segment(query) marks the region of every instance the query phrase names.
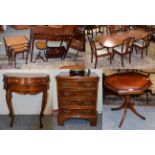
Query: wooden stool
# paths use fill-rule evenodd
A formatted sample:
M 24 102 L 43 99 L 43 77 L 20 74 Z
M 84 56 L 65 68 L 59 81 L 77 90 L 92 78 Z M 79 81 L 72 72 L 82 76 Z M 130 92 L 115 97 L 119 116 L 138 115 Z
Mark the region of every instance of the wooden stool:
M 36 47 L 39 51 L 39 53 L 38 53 L 36 58 L 34 62 L 36 62 L 40 57 L 44 62 L 47 61 L 46 54 L 47 47 L 47 43 L 42 41 L 38 41 L 38 43 L 37 41 L 35 45 Z M 44 55 L 44 57 L 41 55 L 43 51 Z M 45 60 L 44 58 L 45 56 Z
M 111 109 L 112 111 L 124 109 L 124 112 L 122 118 L 120 122 L 119 127 L 121 127 L 123 123 L 126 116 L 127 111 L 128 107 L 133 113 L 139 117 L 144 120 L 145 118 L 145 117 L 138 113 L 134 106 L 134 103 L 131 102 L 131 95 L 139 94 L 143 94 L 145 90 L 146 90 L 151 86 L 151 82 L 149 78 L 149 77 L 139 73 L 133 72 L 127 72 L 123 73 L 117 73 L 106 77 L 105 82 L 105 86 L 112 91 L 124 97 L 124 102 L 117 108 L 113 108 Z
M 42 128 L 43 127 L 42 120 L 44 114 L 43 113 L 45 109 L 47 102 L 47 91 L 49 88 L 49 76 L 45 74 L 37 74 L 19 73 L 9 73 L 4 75 L 4 88 L 6 91 L 6 99 L 8 107 L 10 112 L 9 115 L 11 119 L 10 126 L 11 127 L 13 127 L 14 117 L 14 112 L 12 102 L 12 94 L 13 92 L 21 94 L 33 94 L 31 95 L 37 94 L 41 92 L 43 93 L 41 109 L 40 114 L 40 128 Z

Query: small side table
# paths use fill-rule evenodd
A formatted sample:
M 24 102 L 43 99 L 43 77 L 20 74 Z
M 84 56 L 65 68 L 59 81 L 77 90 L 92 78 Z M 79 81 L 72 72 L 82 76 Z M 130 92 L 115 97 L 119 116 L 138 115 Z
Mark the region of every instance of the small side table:
M 119 127 L 121 127 L 123 123 L 126 116 L 127 110 L 128 108 L 136 115 L 142 119 L 145 120 L 145 117 L 138 113 L 134 106 L 134 103 L 131 102 L 131 95 L 139 94 L 143 94 L 145 90 L 149 88 L 151 86 L 151 82 L 148 76 L 139 73 L 133 72 L 127 72 L 123 73 L 117 73 L 106 77 L 105 83 L 104 83 L 106 87 L 119 95 L 123 96 L 124 97 L 124 101 L 121 106 L 120 106 L 117 108 L 113 108 L 111 109 L 112 111 L 124 109 L 124 112 L 122 118 L 120 122 Z
M 37 94 L 41 92 L 43 93 L 41 109 L 40 116 L 40 128 L 44 127 L 43 126 L 42 119 L 44 114 L 43 113 L 45 109 L 47 102 L 47 91 L 49 88 L 49 76 L 45 74 L 38 74 L 18 73 L 18 74 L 13 73 L 9 73 L 4 75 L 4 88 L 6 91 L 6 99 L 8 107 L 10 112 L 9 115 L 11 119 L 10 126 L 11 127 L 13 127 L 14 117 L 14 112 L 12 102 L 12 94 L 13 92 L 21 94 L 33 94 L 31 95 Z

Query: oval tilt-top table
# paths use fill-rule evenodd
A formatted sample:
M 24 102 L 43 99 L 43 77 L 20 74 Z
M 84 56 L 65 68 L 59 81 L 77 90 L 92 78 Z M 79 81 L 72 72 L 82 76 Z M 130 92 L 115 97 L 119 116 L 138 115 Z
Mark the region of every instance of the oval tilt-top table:
M 42 120 L 44 113 L 43 115 L 47 102 L 47 91 L 49 88 L 49 75 L 45 74 L 35 74 L 21 73 L 15 74 L 17 73 L 9 73 L 4 75 L 4 88 L 6 91 L 6 100 L 9 110 L 9 115 L 11 119 L 10 126 L 13 127 L 14 117 L 14 112 L 12 102 L 12 93 L 14 92 L 20 94 L 33 94 L 31 95 L 37 94 L 42 92 L 43 93 L 42 100 L 40 115 L 40 128 L 44 127 L 43 126 Z
M 149 33 L 143 30 L 137 29 L 138 30 L 133 30 L 122 32 L 115 33 L 105 36 L 106 35 L 101 35 L 96 37 L 96 41 L 100 43 L 102 45 L 108 48 L 112 48 L 118 46 L 122 44 L 123 40 L 129 37 L 133 37 L 136 41 L 137 40 L 141 39 L 147 36 L 148 34 Z
M 112 111 L 124 109 L 124 112 L 122 118 L 120 122 L 119 127 L 121 127 L 123 123 L 126 116 L 127 110 L 128 108 L 136 115 L 142 119 L 145 120 L 145 117 L 138 113 L 134 106 L 134 103 L 131 102 L 131 96 L 137 94 L 143 94 L 145 90 L 146 90 L 151 86 L 151 82 L 148 76 L 139 73 L 133 72 L 127 72 L 123 73 L 117 73 L 106 77 L 105 82 L 105 87 L 106 87 L 117 94 L 123 96 L 124 98 L 124 102 L 117 108 L 113 108 L 111 109 Z

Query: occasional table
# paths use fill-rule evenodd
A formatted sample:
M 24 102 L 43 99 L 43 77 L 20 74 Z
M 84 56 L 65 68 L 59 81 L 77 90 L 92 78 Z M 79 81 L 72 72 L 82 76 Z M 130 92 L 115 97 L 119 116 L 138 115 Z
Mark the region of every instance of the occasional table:
M 13 127 L 14 117 L 14 112 L 12 102 L 12 94 L 13 92 L 21 94 L 33 94 L 31 95 L 37 94 L 41 92 L 43 93 L 42 100 L 40 115 L 40 128 L 44 127 L 43 126 L 42 120 L 44 113 L 43 115 L 47 102 L 47 91 L 49 88 L 49 75 L 43 74 L 37 74 L 19 73 L 9 73 L 4 75 L 4 88 L 6 91 L 6 99 L 9 110 L 9 115 L 11 119 L 10 126 Z
M 15 68 L 16 66 L 16 56 L 17 54 L 26 52 L 26 65 L 28 61 L 29 47 L 29 42 L 28 38 L 24 35 L 19 35 L 21 36 L 8 36 L 4 37 L 4 41 L 6 50 L 8 57 L 9 62 L 11 65 L 12 59 L 15 61 Z
M 124 112 L 122 118 L 120 122 L 119 127 L 121 127 L 126 116 L 127 110 L 128 108 L 136 115 L 142 119 L 145 120 L 145 117 L 138 113 L 134 106 L 134 103 L 131 102 L 131 95 L 139 94 L 143 94 L 145 90 L 149 88 L 151 86 L 151 82 L 148 76 L 139 73 L 133 72 L 127 72 L 123 73 L 117 73 L 106 77 L 105 82 L 106 83 L 104 83 L 106 87 L 119 95 L 120 95 L 124 97 L 124 102 L 117 108 L 113 108 L 111 109 L 112 111 L 124 109 Z

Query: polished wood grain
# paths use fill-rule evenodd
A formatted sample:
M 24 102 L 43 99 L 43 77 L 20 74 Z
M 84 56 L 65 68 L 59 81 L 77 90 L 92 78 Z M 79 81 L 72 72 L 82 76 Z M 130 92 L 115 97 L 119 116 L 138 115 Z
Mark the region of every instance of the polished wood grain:
M 139 94 L 143 94 L 145 90 L 146 90 L 151 86 L 151 82 L 148 76 L 139 73 L 133 72 L 127 72 L 123 73 L 117 73 L 106 77 L 104 84 L 106 88 L 107 88 L 119 95 L 123 96 L 124 97 L 124 101 L 121 105 L 121 106 L 117 108 L 113 108 L 110 110 L 116 111 L 114 110 L 119 110 L 124 109 L 123 115 L 119 125 L 119 127 L 121 127 L 123 123 L 126 116 L 127 110 L 128 108 L 136 115 L 142 119 L 145 119 L 145 117 L 138 113 L 135 108 L 134 105 L 135 104 L 131 102 L 131 95 Z
M 90 125 L 95 126 L 96 126 L 97 122 L 97 117 L 96 113 L 97 107 L 96 102 L 97 104 L 98 84 L 99 78 L 95 73 L 91 73 L 90 76 L 69 76 L 69 74 L 67 73 L 63 73 L 63 72 L 56 77 L 57 82 L 58 102 L 59 109 L 58 120 L 58 124 L 60 125 L 64 125 L 64 121 L 73 118 L 85 119 L 90 121 Z
M 43 115 L 47 102 L 47 91 L 49 88 L 49 76 L 45 74 L 31 74 L 17 73 L 19 74 L 13 73 L 9 73 L 4 75 L 4 88 L 6 91 L 6 99 L 9 110 L 9 115 L 11 119 L 10 126 L 13 127 L 14 119 L 14 113 L 12 101 L 12 93 L 24 94 L 30 94 L 32 95 L 37 94 L 42 92 L 43 93 L 42 100 L 40 115 L 40 128 L 44 127 L 43 126 L 42 119 L 44 115 L 44 113 Z
M 133 37 L 136 40 L 144 38 L 148 35 L 148 32 L 147 32 L 143 30 L 129 30 L 131 31 L 120 32 L 111 34 L 106 36 L 104 35 L 98 36 L 96 37 L 96 41 L 100 43 L 102 45 L 109 48 L 112 48 L 122 44 L 123 40 L 129 37 Z
M 15 68 L 16 66 L 16 55 L 21 53 L 23 54 L 23 58 L 24 58 L 24 54 L 26 51 L 26 65 L 28 61 L 29 49 L 29 42 L 28 38 L 24 35 L 19 35 L 21 36 L 8 36 L 4 37 L 4 41 L 7 55 L 8 55 L 8 60 L 10 65 L 11 64 L 13 60 L 15 63 Z
M 74 34 L 73 31 L 75 27 L 75 26 L 70 25 L 66 26 L 62 25 L 64 26 L 59 27 L 47 26 L 31 26 L 30 40 L 30 44 L 31 58 L 31 62 L 33 61 L 33 57 L 34 45 L 35 40 L 39 39 L 46 40 L 62 41 L 70 39 L 73 35 Z

